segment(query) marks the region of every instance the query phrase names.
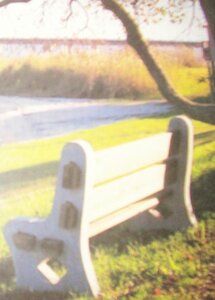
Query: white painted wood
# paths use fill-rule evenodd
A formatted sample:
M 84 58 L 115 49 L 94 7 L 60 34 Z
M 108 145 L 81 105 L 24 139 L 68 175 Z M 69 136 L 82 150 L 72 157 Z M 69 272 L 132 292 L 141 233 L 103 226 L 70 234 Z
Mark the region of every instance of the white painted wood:
M 165 181 L 164 180 L 166 166 L 164 163 L 159 165 L 155 165 L 151 167 L 118 179 L 109 183 L 101 185 L 94 189 L 91 202 L 90 211 L 90 221 L 93 221 L 130 204 L 133 202 L 138 201 L 160 191 L 164 188 Z
M 172 187 L 172 193 L 171 197 L 164 199 L 164 203 L 165 209 L 172 213 L 168 217 L 164 217 L 159 219 L 153 218 L 151 214 L 145 214 L 143 218 L 137 218 L 133 223 L 133 230 L 148 229 L 158 229 L 162 228 L 167 229 L 172 231 L 182 229 L 188 226 L 197 224 L 197 220 L 193 211 L 190 194 L 190 186 L 192 167 L 193 141 L 193 133 L 192 122 L 185 116 L 181 116 L 171 119 L 168 130 L 173 133 L 173 145 L 170 147 L 176 148 L 177 152 L 176 159 L 177 157 L 176 174 L 176 179 Z M 177 147 L 174 146 L 176 142 Z M 169 152 L 172 152 L 171 148 Z M 179 138 L 177 142 L 176 139 Z M 168 173 L 168 167 L 167 170 Z
M 161 162 L 168 158 L 169 153 L 169 149 L 172 133 L 168 132 L 169 133 L 162 133 L 154 136 L 128 143 L 115 147 L 100 151 L 95 154 L 95 175 L 94 182 L 95 184 L 109 180 L 134 171 L 142 167 L 147 166 L 154 163 Z
M 88 225 L 89 227 L 88 215 L 92 185 L 93 159 L 93 151 L 89 144 L 82 141 L 67 144 L 64 148 L 58 174 L 56 191 L 53 208 L 49 217 L 46 220 L 26 218 L 12 220 L 6 226 L 4 230 L 6 239 L 10 247 L 13 258 L 18 288 L 34 291 L 53 291 L 64 292 L 72 290 L 81 293 L 87 293 L 97 297 L 100 290 L 90 256 L 89 246 Z M 49 266 L 44 263 L 54 256 L 51 251 L 46 251 L 41 247 L 43 239 L 51 239 L 63 241 L 63 253 L 58 255 L 57 258 L 60 262 L 67 270 L 67 274 L 62 278 L 58 278 L 57 274 L 54 275 Z M 63 181 L 64 167 L 75 160 L 76 167 L 79 168 L 81 176 L 78 185 L 70 189 L 63 187 Z M 61 206 L 66 202 L 70 203 L 77 211 L 75 226 L 68 230 L 60 226 L 60 218 Z M 28 234 L 35 236 L 37 241 L 35 248 L 30 251 L 18 248 L 15 244 L 13 238 L 17 232 Z
M 52 285 L 55 285 L 59 283 L 60 279 L 57 275 L 49 266 L 46 262 L 46 261 L 42 262 L 37 266 L 37 268 L 42 274 L 46 274 L 46 275 L 48 279 Z
M 125 221 L 145 211 L 154 207 L 159 204 L 159 200 L 156 198 L 151 198 L 153 199 L 149 199 L 141 200 L 136 202 L 113 212 L 99 219 L 94 220 L 90 223 L 89 232 L 89 237 L 92 237 Z
M 175 184 L 175 188 L 173 196 L 171 200 L 172 201 L 171 206 L 174 207 L 173 211 L 173 215 L 169 218 L 167 227 L 170 227 L 174 230 L 185 228 L 188 226 L 197 224 L 197 220 L 194 213 L 191 201 L 190 191 L 190 187 L 192 170 L 193 148 L 193 128 L 191 120 L 184 116 L 179 116 L 170 120 L 169 127 L 169 131 L 174 132 L 180 132 L 180 140 L 178 152 L 179 153 L 178 162 L 178 173 L 177 180 Z

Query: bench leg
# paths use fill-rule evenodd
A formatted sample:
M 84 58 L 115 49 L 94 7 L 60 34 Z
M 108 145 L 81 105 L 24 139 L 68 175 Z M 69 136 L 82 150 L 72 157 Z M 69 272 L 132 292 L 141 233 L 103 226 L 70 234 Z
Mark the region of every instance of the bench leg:
M 7 242 L 10 248 L 12 254 L 15 272 L 16 278 L 16 283 L 18 288 L 30 290 L 45 290 L 49 283 L 48 281 L 39 270 L 38 266 L 45 258 L 44 254 L 39 248 L 38 242 L 42 236 L 39 232 L 44 232 L 44 221 L 40 221 L 36 220 L 32 223 L 29 219 L 19 218 L 15 220 L 10 222 L 5 226 L 4 233 Z
M 166 229 L 171 231 L 185 228 L 190 225 L 195 225 L 197 221 L 193 211 L 190 195 L 190 182 L 192 167 L 193 139 L 193 133 L 191 121 L 187 117 L 181 116 L 170 120 L 169 131 L 173 132 L 173 136 L 170 151 L 170 156 L 174 158 L 167 164 L 167 168 L 165 182 L 166 195 L 164 194 L 160 199 L 160 205 L 156 208 L 150 210 L 142 214 L 129 224 L 129 228 L 133 229 Z
M 24 289 L 35 291 L 51 291 L 66 292 L 71 291 L 99 296 L 99 287 L 91 259 L 89 245 L 89 232 L 88 207 L 92 183 L 92 174 L 93 168 L 91 164 L 92 160 L 92 151 L 88 146 L 81 142 L 68 144 L 64 148 L 59 171 L 55 198 L 53 208 L 51 214 L 46 220 L 23 219 L 16 219 L 8 223 L 5 228 L 4 233 L 12 253 L 18 287 Z M 54 267 L 53 263 L 59 264 L 65 271 L 63 275 L 58 274 Z
M 96 297 L 99 295 L 99 287 L 90 256 L 89 245 L 89 240 L 87 236 L 80 233 L 80 228 L 69 234 L 63 230 L 56 229 L 54 233 L 48 222 L 49 221 L 35 221 L 24 219 L 16 219 L 6 225 L 4 232 L 5 236 L 13 257 L 16 279 L 17 288 L 33 291 L 51 291 L 66 292 L 71 291 L 90 294 Z M 57 267 L 62 269 L 64 273 L 60 275 L 52 265 L 58 263 Z

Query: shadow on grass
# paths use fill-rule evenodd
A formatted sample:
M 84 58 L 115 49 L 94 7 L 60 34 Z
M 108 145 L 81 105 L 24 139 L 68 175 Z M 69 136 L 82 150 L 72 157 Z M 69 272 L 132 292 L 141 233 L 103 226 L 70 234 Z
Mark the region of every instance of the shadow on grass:
M 179 115 L 182 115 L 183 113 L 177 110 L 176 109 L 175 107 L 171 107 L 168 112 L 162 112 L 158 114 L 154 114 L 146 116 L 140 116 L 139 119 L 160 119 L 169 118 L 173 118 Z M 165 105 L 169 102 L 165 103 L 167 102 L 160 102 L 159 106 L 167 106 Z
M 56 176 L 57 173 L 58 161 L 52 161 L 50 162 L 41 164 L 34 166 L 24 168 L 5 172 L 4 173 L 0 173 L 0 189 L 9 187 L 11 188 L 15 187 L 32 182 L 39 179 L 43 179 L 49 177 Z
M 91 253 L 93 253 L 97 246 L 108 249 L 109 247 L 114 245 L 114 249 L 119 253 L 127 252 L 127 245 L 129 244 L 133 244 L 138 243 L 143 245 L 147 245 L 151 243 L 151 242 L 155 240 L 157 241 L 161 241 L 167 238 L 171 235 L 173 234 L 173 232 L 169 230 L 162 229 L 158 230 L 152 229 L 154 230 L 143 230 L 134 232 L 127 229 L 126 228 L 122 222 L 122 224 L 112 228 L 103 233 L 92 238 L 91 239 L 91 244 L 90 242 L 91 249 Z
M 195 102 L 202 104 L 214 103 L 214 98 L 213 100 L 210 94 L 206 96 L 202 96 L 196 97 L 193 99 L 191 99 Z
M 211 142 L 215 140 L 215 130 L 211 130 L 211 131 L 204 132 L 196 134 L 195 135 L 195 146 L 199 145 L 203 145 L 207 143 Z
M 12 258 L 6 257 L 8 258 L 1 259 L 0 262 L 0 283 L 3 284 L 9 284 L 11 285 L 14 278 L 14 270 L 13 265 Z
M 195 212 L 197 216 L 197 217 L 201 218 L 205 212 L 215 212 L 215 186 L 214 182 L 215 174 L 215 169 L 211 171 L 206 173 L 200 177 L 197 181 L 193 182 L 191 186 L 191 197 L 193 200 L 193 204 Z
M 52 292 L 47 293 L 43 292 L 39 293 L 40 292 L 30 292 L 18 290 L 14 290 L 13 292 L 7 292 L 3 294 L 0 294 L 0 299 L 3 300 L 64 300 L 68 299 L 69 295 L 60 293 Z M 73 298 L 71 295 L 69 299 L 76 299 L 75 295 Z

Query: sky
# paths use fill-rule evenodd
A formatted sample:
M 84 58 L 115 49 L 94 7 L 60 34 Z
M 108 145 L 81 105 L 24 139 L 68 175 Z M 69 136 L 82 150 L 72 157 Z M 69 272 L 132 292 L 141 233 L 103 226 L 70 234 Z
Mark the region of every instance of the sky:
M 57 1 L 49 0 L 49 4 L 42 8 L 41 4 L 42 0 L 33 0 L 27 4 L 22 3 L 10 5 L 8 7 L 0 9 L 0 38 L 75 38 L 118 39 L 125 39 L 125 35 L 120 22 L 115 20 L 109 12 L 99 12 L 96 16 L 90 13 L 87 15 L 85 10 L 79 4 L 74 4 L 73 9 L 73 14 L 69 22 L 62 21 L 68 12 L 66 4 L 66 0 Z M 191 22 L 193 19 L 192 12 L 189 8 L 185 8 L 186 15 L 182 24 L 173 24 L 164 18 L 159 24 L 143 25 L 141 30 L 146 38 L 152 40 L 165 40 L 188 41 L 203 41 L 207 40 L 207 33 L 206 29 L 199 25 L 199 22 Z M 202 25 L 205 23 L 200 7 L 197 5 L 195 9 L 195 14 Z M 87 0 L 79 0 L 80 3 L 85 1 Z

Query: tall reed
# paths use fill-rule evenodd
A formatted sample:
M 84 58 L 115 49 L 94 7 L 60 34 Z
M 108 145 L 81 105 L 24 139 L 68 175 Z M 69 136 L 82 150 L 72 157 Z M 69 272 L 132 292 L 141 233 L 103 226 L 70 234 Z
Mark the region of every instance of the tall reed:
M 37 96 L 53 96 L 99 98 L 129 98 L 133 99 L 144 98 L 159 98 L 160 96 L 155 84 L 142 62 L 133 51 L 128 47 L 115 51 L 105 51 L 101 52 L 96 50 L 86 51 L 82 50 L 69 53 L 33 55 L 11 59 L 2 59 L 0 65 L 0 94 L 32 95 Z M 176 48 L 175 52 L 165 52 L 153 49 L 154 55 L 174 84 L 180 93 L 191 97 L 207 95 L 209 89 L 207 81 L 201 81 L 202 78 L 207 76 L 207 70 L 204 62 L 198 59 L 191 49 L 184 48 L 180 50 Z

